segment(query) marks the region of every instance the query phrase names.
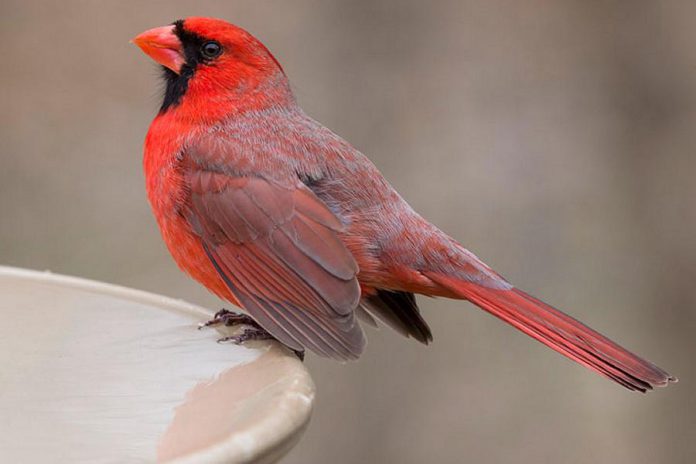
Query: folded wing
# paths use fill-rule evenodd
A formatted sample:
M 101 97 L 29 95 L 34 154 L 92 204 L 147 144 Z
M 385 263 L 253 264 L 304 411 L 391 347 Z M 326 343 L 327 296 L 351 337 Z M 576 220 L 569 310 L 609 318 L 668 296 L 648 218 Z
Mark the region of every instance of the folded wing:
M 199 169 L 186 174 L 191 187 L 189 207 L 184 214 L 200 238 L 211 261 L 231 291 L 253 318 L 277 339 L 295 350 L 309 349 L 322 356 L 343 360 L 357 358 L 364 349 L 365 339 L 354 313 L 360 299 L 360 290 L 356 276 L 358 269 L 356 262 L 337 234 L 345 227 L 322 201 L 303 185 L 286 186 L 258 177 L 234 177 L 226 174 Z

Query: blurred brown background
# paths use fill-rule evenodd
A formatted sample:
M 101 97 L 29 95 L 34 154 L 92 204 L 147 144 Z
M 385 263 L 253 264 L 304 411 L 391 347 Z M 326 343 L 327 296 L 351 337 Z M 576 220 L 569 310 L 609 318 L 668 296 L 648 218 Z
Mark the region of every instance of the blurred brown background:
M 568 311 L 682 378 L 680 384 L 648 395 L 632 394 L 571 363 L 468 304 L 420 298 L 421 306 L 435 333 L 435 343 L 426 348 L 386 330 L 369 331 L 370 346 L 362 361 L 344 366 L 310 356 L 307 363 L 319 387 L 315 415 L 306 436 L 284 463 L 536 463 L 687 463 L 696 462 L 696 335 L 696 2 L 684 1 L 309 1 L 2 1 L 0 8 L 1 81 L 0 263 L 82 276 L 158 292 L 218 308 L 222 304 L 178 271 L 163 245 L 145 199 L 140 161 L 143 137 L 160 101 L 156 67 L 127 40 L 143 30 L 191 15 L 218 16 L 237 23 L 261 38 L 282 62 L 306 111 L 364 150 L 416 209 L 461 241 L 516 284 Z

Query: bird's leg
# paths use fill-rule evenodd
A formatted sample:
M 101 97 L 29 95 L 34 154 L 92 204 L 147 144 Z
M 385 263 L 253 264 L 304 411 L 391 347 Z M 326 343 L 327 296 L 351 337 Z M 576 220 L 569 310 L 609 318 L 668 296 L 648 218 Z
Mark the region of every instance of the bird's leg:
M 214 315 L 213 319 L 199 325 L 199 329 L 216 325 L 223 324 L 227 326 L 246 325 L 251 327 L 244 328 L 242 332 L 237 335 L 224 337 L 217 340 L 218 343 L 231 343 L 240 345 L 247 341 L 260 340 L 277 340 L 271 334 L 264 329 L 248 315 L 227 310 L 223 308 Z M 305 351 L 292 350 L 297 357 L 304 362 Z
M 251 317 L 243 313 L 240 313 L 227 310 L 223 308 L 214 315 L 213 319 L 207 321 L 207 322 L 199 324 L 199 329 L 223 324 L 226 326 L 247 325 L 258 328 L 260 327 Z

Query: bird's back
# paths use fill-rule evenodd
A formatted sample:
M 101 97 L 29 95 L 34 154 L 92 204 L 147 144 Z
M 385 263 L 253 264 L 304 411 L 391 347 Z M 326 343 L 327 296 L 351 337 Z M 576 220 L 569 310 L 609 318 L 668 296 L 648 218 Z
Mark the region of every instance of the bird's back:
M 354 256 L 360 267 L 360 280 L 364 285 L 425 292 L 437 292 L 438 288 L 418 272 L 447 264 L 449 254 L 453 262 L 462 258 L 461 246 L 415 212 L 387 181 L 370 160 L 338 135 L 308 116 L 298 107 L 291 108 L 274 108 L 237 115 L 187 141 L 182 147 L 181 164 L 189 163 L 232 176 L 255 176 L 289 187 L 301 182 L 323 201 L 346 226 L 341 238 Z

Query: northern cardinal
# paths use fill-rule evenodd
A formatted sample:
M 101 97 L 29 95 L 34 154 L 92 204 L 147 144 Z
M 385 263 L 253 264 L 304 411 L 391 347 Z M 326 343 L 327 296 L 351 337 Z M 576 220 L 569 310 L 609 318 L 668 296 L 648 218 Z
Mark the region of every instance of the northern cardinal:
M 433 339 L 413 294 L 468 300 L 562 354 L 632 390 L 645 391 L 677 380 L 661 369 L 621 347 L 585 325 L 511 285 L 469 251 L 414 211 L 361 152 L 309 116 L 298 106 L 281 65 L 260 41 L 239 27 L 218 19 L 192 17 L 141 33 L 132 40 L 163 68 L 166 85 L 163 103 L 146 136 L 144 155 L 147 194 L 166 244 L 180 268 L 224 300 L 242 307 L 263 329 L 298 353 L 308 349 L 322 356 L 340 360 L 357 359 L 367 343 L 357 317 L 372 323 L 374 315 L 400 332 L 426 344 Z

